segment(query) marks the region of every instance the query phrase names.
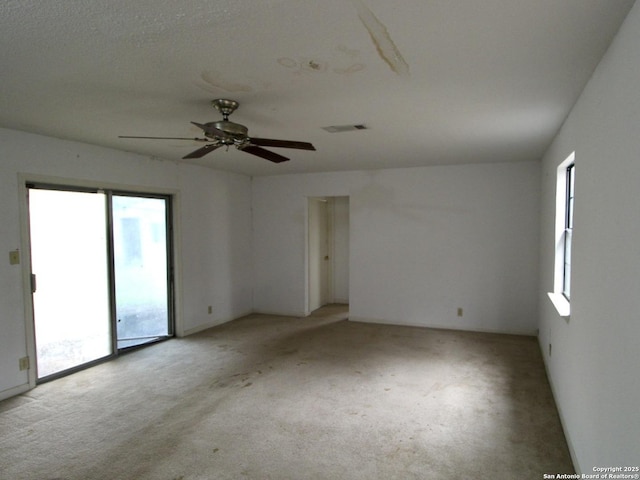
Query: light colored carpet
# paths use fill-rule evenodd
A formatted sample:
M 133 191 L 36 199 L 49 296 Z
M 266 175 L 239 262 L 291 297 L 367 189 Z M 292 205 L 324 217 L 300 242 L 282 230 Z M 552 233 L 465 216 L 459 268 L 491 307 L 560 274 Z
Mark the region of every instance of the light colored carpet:
M 174 480 L 223 479 L 541 479 L 544 473 L 570 473 L 574 472 L 535 338 L 364 324 L 346 321 L 346 307 L 330 306 L 307 318 L 252 315 L 183 339 L 175 339 L 127 354 L 118 359 L 40 386 L 26 394 L 0 402 L 0 478 L 13 480 L 82 479 L 141 479 Z

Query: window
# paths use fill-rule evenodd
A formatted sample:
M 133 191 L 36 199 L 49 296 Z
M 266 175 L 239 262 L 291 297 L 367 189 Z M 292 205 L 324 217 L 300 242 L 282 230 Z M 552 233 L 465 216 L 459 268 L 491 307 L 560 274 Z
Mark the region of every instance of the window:
M 558 166 L 557 172 L 556 195 L 555 249 L 554 290 L 548 294 L 559 314 L 564 317 L 568 317 L 570 313 L 571 279 L 572 261 L 572 249 L 574 214 L 575 174 L 575 151 Z
M 574 201 L 575 179 L 575 164 L 573 163 L 566 168 L 566 190 L 565 213 L 565 223 L 563 243 L 563 283 L 562 294 L 569 300 L 570 298 L 571 276 L 571 247 L 573 232 L 573 213 Z

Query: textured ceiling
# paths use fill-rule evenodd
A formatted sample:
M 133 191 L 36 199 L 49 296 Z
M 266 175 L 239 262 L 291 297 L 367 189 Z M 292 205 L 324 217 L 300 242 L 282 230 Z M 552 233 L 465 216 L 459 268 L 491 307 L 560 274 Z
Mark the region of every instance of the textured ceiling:
M 0 126 L 176 160 L 202 145 L 191 141 L 118 139 L 119 135 L 191 137 L 202 135 L 189 121 L 207 122 L 221 119 L 209 102 L 215 98 L 231 98 L 241 103 L 231 120 L 246 125 L 251 136 L 313 142 L 318 151 L 272 149 L 292 160 L 278 165 L 240 151 L 220 149 L 192 162 L 218 169 L 254 175 L 464 163 L 538 160 L 549 144 L 635 1 L 631 0 L 404 0 L 395 3 L 384 0 L 238 0 L 228 1 L 180 0 L 43 1 L 39 0 L 5 0 L 0 3 L 1 72 L 0 93 Z M 321 127 L 363 123 L 368 129 L 330 134 Z

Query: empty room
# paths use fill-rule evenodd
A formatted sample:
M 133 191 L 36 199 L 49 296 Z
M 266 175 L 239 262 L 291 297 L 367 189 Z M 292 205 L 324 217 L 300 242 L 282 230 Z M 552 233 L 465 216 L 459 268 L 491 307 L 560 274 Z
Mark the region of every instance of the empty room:
M 445 479 L 640 478 L 640 295 L 640 129 L 640 7 L 632 0 L 450 1 L 310 0 L 142 2 L 0 1 L 1 74 L 0 115 L 0 313 L 0 479 Z

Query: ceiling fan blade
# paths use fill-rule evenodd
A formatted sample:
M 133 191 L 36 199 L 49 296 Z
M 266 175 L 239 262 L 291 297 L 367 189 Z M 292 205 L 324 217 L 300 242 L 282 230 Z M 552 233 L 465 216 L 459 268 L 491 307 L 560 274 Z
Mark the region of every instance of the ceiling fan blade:
M 207 125 L 195 122 L 192 121 L 191 123 L 196 126 L 203 130 L 204 133 L 210 136 L 217 137 L 227 137 L 228 135 L 223 131 L 210 125 Z
M 269 151 L 257 146 L 252 145 L 248 145 L 243 147 L 239 147 L 240 150 L 244 151 L 268 160 L 275 163 L 279 163 L 290 160 L 288 158 L 283 156 Z
M 189 159 L 200 158 L 209 153 L 220 147 L 220 145 L 210 144 L 209 144 L 194 151 L 183 157 L 181 158 L 185 159 Z
M 209 142 L 209 140 L 205 138 L 183 137 L 166 137 L 146 136 L 118 136 L 118 138 L 139 139 L 157 139 L 180 140 L 186 140 L 204 142 Z
M 251 137 L 249 140 L 252 145 L 272 147 L 290 148 L 306 150 L 311 150 L 316 151 L 315 147 L 309 142 L 304 142 L 283 140 L 271 139 L 259 138 Z

